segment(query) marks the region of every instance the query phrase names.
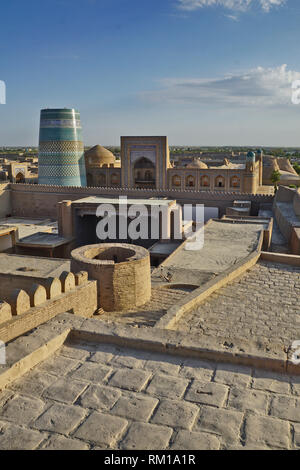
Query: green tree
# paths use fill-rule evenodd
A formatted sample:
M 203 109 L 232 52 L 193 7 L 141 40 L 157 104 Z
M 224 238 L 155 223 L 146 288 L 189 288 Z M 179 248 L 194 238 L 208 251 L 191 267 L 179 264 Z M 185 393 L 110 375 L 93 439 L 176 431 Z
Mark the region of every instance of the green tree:
M 280 172 L 278 170 L 274 170 L 271 176 L 271 180 L 274 185 L 274 188 L 276 194 L 278 188 L 278 184 L 280 180 Z

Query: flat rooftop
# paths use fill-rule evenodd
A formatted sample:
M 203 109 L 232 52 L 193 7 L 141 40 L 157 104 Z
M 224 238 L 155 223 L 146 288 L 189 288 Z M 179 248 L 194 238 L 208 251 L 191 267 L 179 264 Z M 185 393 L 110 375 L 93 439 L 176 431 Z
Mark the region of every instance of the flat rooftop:
M 14 226 L 9 226 L 9 227 L 5 225 L 0 225 L 0 236 L 6 235 L 16 230 L 16 227 Z
M 72 240 L 69 238 L 65 238 L 54 233 L 38 232 L 23 238 L 16 244 L 19 246 L 33 247 L 50 248 L 54 248 L 70 242 Z
M 184 244 L 168 261 L 168 259 L 161 265 L 161 269 L 165 272 L 170 273 L 171 281 L 177 283 L 189 283 L 197 285 L 201 285 L 234 265 L 246 257 L 256 249 L 261 232 L 266 228 L 266 223 L 254 223 L 252 222 L 248 224 L 243 221 L 230 221 L 227 223 L 221 220 L 210 220 L 212 221 L 204 227 L 204 246 L 200 249 L 193 250 L 187 249 Z
M 36 277 L 36 276 L 45 278 L 58 276 L 65 270 L 70 271 L 70 261 L 62 259 L 58 259 L 17 255 L 0 253 L 0 273 L 5 274 L 21 275 L 23 276 Z
M 51 233 L 49 232 L 57 233 L 57 221 L 48 218 L 46 219 L 20 218 L 22 217 L 9 217 L 7 218 L 0 219 L 0 226 L 7 227 L 15 227 L 18 229 L 19 239 L 26 237 L 33 234 L 37 232 L 46 232 Z
M 128 198 L 124 199 L 116 197 L 109 198 L 103 197 L 94 196 L 90 196 L 85 198 L 79 199 L 72 202 L 72 204 L 98 204 L 96 205 L 105 204 L 110 204 L 114 205 L 118 204 L 123 205 L 125 204 L 130 205 L 138 205 L 142 204 L 150 206 L 169 206 L 175 204 L 177 201 L 168 199 L 163 198 L 139 199 L 134 199 Z
M 158 241 L 158 242 L 153 245 L 153 246 L 149 248 L 149 252 L 152 254 L 167 255 L 169 255 L 176 249 L 180 246 L 181 241 L 176 241 L 164 242 Z

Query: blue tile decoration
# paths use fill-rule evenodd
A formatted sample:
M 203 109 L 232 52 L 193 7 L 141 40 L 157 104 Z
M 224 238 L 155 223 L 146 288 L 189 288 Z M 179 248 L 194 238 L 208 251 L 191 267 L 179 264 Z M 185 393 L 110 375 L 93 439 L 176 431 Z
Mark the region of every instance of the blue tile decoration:
M 41 110 L 39 144 L 39 173 L 38 180 L 39 184 L 66 186 L 86 186 L 86 176 L 84 154 L 84 146 L 82 138 L 82 132 L 80 120 L 80 113 L 74 109 L 45 109 Z

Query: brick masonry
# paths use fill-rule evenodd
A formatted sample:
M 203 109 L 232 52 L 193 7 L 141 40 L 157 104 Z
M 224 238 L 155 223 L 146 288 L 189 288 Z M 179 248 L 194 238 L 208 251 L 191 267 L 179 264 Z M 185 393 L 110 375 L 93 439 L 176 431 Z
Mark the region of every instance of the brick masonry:
M 207 300 L 181 318 L 174 328 L 181 331 L 192 332 L 201 336 L 223 338 L 227 343 L 234 345 L 238 344 L 246 350 L 249 350 L 249 343 L 255 343 L 258 348 L 268 352 L 276 351 L 276 347 L 286 352 L 294 341 L 300 339 L 299 327 L 300 323 L 299 313 L 300 283 L 300 267 L 261 261 L 238 280 L 232 282 L 211 295 Z
M 54 355 L 13 383 L 0 393 L 0 449 L 152 449 L 192 450 L 199 449 L 300 449 L 300 383 L 299 378 L 244 367 L 141 351 L 105 344 L 69 341 Z
M 95 279 L 97 282 L 98 296 L 98 307 L 107 311 L 126 310 L 126 309 L 142 305 L 149 301 L 151 297 L 151 282 L 150 259 L 149 252 L 145 248 L 133 245 L 125 244 L 102 243 L 78 248 L 72 251 L 71 256 L 71 270 L 75 273 L 82 270 L 87 271 L 90 279 Z

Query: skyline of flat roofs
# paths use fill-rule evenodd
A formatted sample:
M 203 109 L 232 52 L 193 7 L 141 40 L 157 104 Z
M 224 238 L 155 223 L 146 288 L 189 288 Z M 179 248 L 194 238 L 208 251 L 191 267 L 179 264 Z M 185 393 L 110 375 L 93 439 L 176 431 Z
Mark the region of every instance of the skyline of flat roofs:
M 212 145 L 200 144 L 192 144 L 186 143 L 176 144 L 168 143 L 168 147 L 178 147 L 183 148 L 187 147 L 192 148 L 215 149 L 229 149 L 233 148 L 240 149 L 248 148 L 257 149 L 263 148 L 272 149 L 284 148 L 285 149 L 300 149 L 300 144 L 299 146 L 291 145 L 280 145 L 258 144 L 218 144 Z M 17 145 L 6 145 L 0 146 L 0 150 L 21 149 L 38 149 L 40 145 L 26 145 L 21 144 Z M 119 144 L 105 143 L 107 144 L 101 144 L 102 146 L 111 147 L 121 147 L 121 145 Z M 148 135 L 142 135 L 134 136 L 128 135 L 130 136 L 124 136 L 129 138 L 140 137 L 149 138 L 154 136 Z M 84 143 L 84 147 L 88 147 L 90 148 L 96 145 L 101 145 L 96 143 Z

